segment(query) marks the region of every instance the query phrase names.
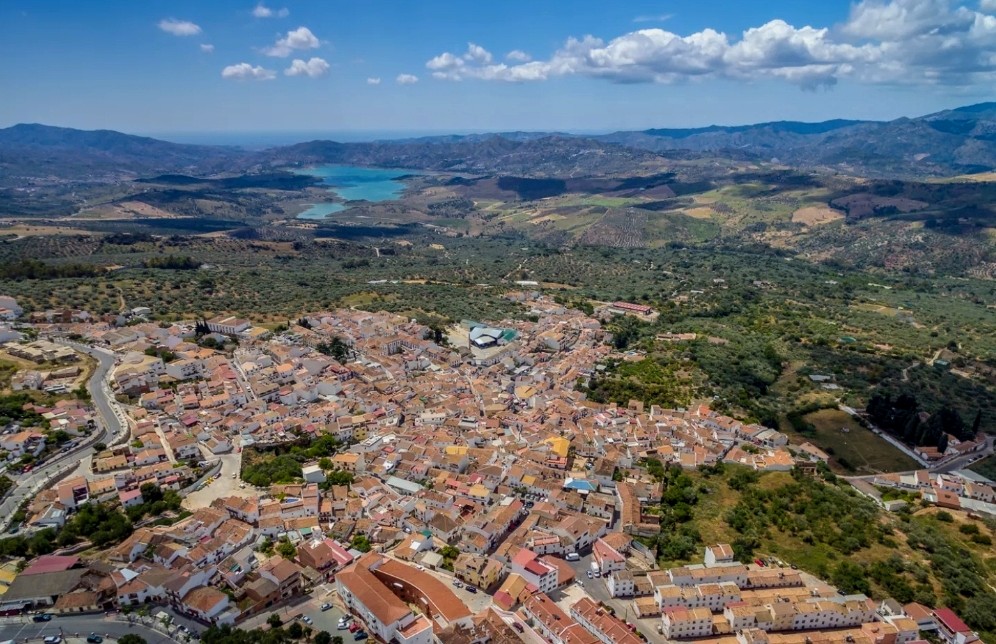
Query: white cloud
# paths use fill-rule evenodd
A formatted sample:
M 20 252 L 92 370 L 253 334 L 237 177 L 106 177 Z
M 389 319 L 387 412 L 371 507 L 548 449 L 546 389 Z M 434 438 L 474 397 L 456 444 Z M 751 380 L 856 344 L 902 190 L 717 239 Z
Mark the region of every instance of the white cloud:
M 512 50 L 506 54 L 505 58 L 510 61 L 513 62 L 521 63 L 530 61 L 532 58 L 529 54 L 521 50 Z
M 489 64 L 492 60 L 492 54 L 482 47 L 473 43 L 468 43 L 468 50 L 464 55 L 464 59 L 479 64 Z
M 979 11 L 957 4 L 957 0 L 863 0 L 853 5 L 848 20 L 840 26 L 794 26 L 778 18 L 733 36 L 708 28 L 684 36 L 657 27 L 635 30 L 607 41 L 590 35 L 569 40 L 545 60 L 531 60 L 517 52 L 506 55 L 507 63 L 496 63 L 484 48 L 470 43 L 465 54 L 441 53 L 425 63 L 435 78 L 455 81 L 473 79 L 521 82 L 576 75 L 594 77 L 622 83 L 670 83 L 699 79 L 724 78 L 737 80 L 780 79 L 807 89 L 830 86 L 844 78 L 866 83 L 971 85 L 996 83 L 996 14 L 996 0 L 977 0 Z
M 404 85 L 409 85 L 417 83 L 419 80 L 417 76 L 410 74 L 399 74 L 396 78 L 396 83 Z
M 658 14 L 656 15 L 641 15 L 634 18 L 632 22 L 636 23 L 663 22 L 670 20 L 673 16 L 673 14 Z
M 267 7 L 262 3 L 258 3 L 252 11 L 252 15 L 257 18 L 268 18 L 275 17 L 282 18 L 289 15 L 289 11 L 287 8 L 283 8 L 276 10 Z
M 192 36 L 202 33 L 201 27 L 194 23 L 189 21 L 178 20 L 173 18 L 162 19 L 158 24 L 159 29 L 175 36 Z
M 377 85 L 381 84 L 381 78 L 377 77 L 369 77 L 365 80 L 368 85 Z
M 314 49 L 320 47 L 320 41 L 307 27 L 301 26 L 294 30 L 288 31 L 284 38 L 279 38 L 273 46 L 262 50 L 266 55 L 276 57 L 286 57 L 296 50 Z
M 247 80 L 271 80 L 276 77 L 276 73 L 272 70 L 266 69 L 260 66 L 253 66 L 248 63 L 243 62 L 238 64 L 226 66 L 221 73 L 222 77 L 226 79 Z
M 294 59 L 289 67 L 284 71 L 285 75 L 292 76 L 307 76 L 311 78 L 317 78 L 326 74 L 331 66 L 323 59 L 317 57 L 313 57 L 306 61 L 299 59 Z
M 200 46 L 200 50 L 205 53 L 213 53 L 215 48 L 213 44 L 206 43 L 202 43 Z

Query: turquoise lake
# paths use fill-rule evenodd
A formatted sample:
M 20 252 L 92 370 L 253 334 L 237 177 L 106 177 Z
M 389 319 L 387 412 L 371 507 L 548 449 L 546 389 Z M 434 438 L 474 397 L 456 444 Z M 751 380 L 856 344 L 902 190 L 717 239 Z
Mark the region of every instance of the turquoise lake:
M 398 179 L 404 176 L 419 173 L 415 171 L 399 169 L 385 169 L 338 165 L 326 165 L 299 170 L 295 172 L 320 178 L 325 185 L 340 198 L 349 201 L 359 201 L 378 202 L 396 200 L 402 193 L 406 185 Z M 348 205 L 341 203 L 316 203 L 296 217 L 303 219 L 323 219 L 328 215 L 348 209 Z

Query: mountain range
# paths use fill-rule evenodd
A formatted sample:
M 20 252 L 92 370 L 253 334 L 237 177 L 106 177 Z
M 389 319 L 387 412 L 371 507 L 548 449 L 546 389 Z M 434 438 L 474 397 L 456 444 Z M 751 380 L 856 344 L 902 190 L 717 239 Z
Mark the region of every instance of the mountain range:
M 21 124 L 0 130 L 0 175 L 8 185 L 26 177 L 46 177 L 67 180 L 120 180 L 168 171 L 205 175 L 295 164 L 340 163 L 475 173 L 539 176 L 595 176 L 626 172 L 638 175 L 641 167 L 659 162 L 662 156 L 714 156 L 779 163 L 807 169 L 823 169 L 863 176 L 899 178 L 946 176 L 988 171 L 996 168 L 996 103 L 981 103 L 915 118 L 902 118 L 887 122 L 842 120 L 808 123 L 785 121 L 736 126 L 715 126 L 687 129 L 653 129 L 592 136 L 519 132 L 350 143 L 311 141 L 254 152 L 232 147 L 180 144 L 107 130 L 88 131 L 34 124 Z

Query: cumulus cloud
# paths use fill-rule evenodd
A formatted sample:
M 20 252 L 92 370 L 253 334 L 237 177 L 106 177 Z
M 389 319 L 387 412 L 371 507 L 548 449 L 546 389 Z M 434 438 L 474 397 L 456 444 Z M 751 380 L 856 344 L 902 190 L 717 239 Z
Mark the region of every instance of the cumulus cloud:
M 289 10 L 286 8 L 282 8 L 277 10 L 267 7 L 262 3 L 258 3 L 252 11 L 252 15 L 257 18 L 270 18 L 275 17 L 282 18 L 289 15 Z
M 977 0 L 977 10 L 951 0 L 863 0 L 854 4 L 847 20 L 838 26 L 795 26 L 779 18 L 730 36 L 710 28 L 684 35 L 659 28 L 638 29 L 606 41 L 595 36 L 571 37 L 545 60 L 532 60 L 516 51 L 505 56 L 507 63 L 499 63 L 482 47 L 471 42 L 464 53 L 442 52 L 425 64 L 435 78 L 454 81 L 470 79 L 522 82 L 576 75 L 595 77 L 621 83 L 671 83 L 699 79 L 723 78 L 736 80 L 779 79 L 807 89 L 832 86 L 842 78 L 869 83 L 909 83 L 965 85 L 996 80 L 996 0 Z
M 368 85 L 377 85 L 381 84 L 381 78 L 377 77 L 369 77 L 365 80 Z
M 292 76 L 306 76 L 312 78 L 317 78 L 326 74 L 331 66 L 323 59 L 318 57 L 313 57 L 306 61 L 299 59 L 294 59 L 289 67 L 284 71 L 285 75 Z
M 286 57 L 296 50 L 301 50 L 314 49 L 320 47 L 320 41 L 307 27 L 301 26 L 294 30 L 288 31 L 284 37 L 278 39 L 274 45 L 263 50 L 266 55 L 274 57 Z
M 202 33 L 201 27 L 194 23 L 189 21 L 179 20 L 171 18 L 161 20 L 158 24 L 159 29 L 174 36 L 192 36 Z
M 245 80 L 271 80 L 276 77 L 276 73 L 272 70 L 266 69 L 260 66 L 253 66 L 247 62 L 243 62 L 238 64 L 226 66 L 221 73 L 222 77 L 226 79 Z
M 204 53 L 213 53 L 215 48 L 213 44 L 206 43 L 202 43 L 200 46 L 200 50 Z
M 410 74 L 406 74 L 402 73 L 404 74 L 399 74 L 396 78 L 396 83 L 403 85 L 411 85 L 417 83 L 419 80 L 417 76 Z
M 505 58 L 512 62 L 521 63 L 530 61 L 532 58 L 529 54 L 524 51 L 520 50 L 512 50 L 506 54 Z

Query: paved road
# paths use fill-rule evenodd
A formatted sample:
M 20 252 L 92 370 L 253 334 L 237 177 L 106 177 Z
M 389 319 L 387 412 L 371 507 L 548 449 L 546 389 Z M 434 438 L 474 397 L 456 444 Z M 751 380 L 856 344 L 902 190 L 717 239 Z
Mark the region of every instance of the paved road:
M 185 497 L 184 506 L 192 510 L 209 506 L 215 499 L 225 497 L 236 496 L 248 498 L 259 497 L 261 492 L 252 486 L 238 487 L 243 483 L 238 476 L 241 470 L 241 452 L 234 452 L 214 457 L 221 461 L 221 469 L 213 483 L 205 485 L 203 489 L 192 492 Z
M 50 622 L 35 623 L 28 617 L 4 619 L 0 626 L 0 640 L 21 640 L 42 638 L 49 635 L 57 635 L 70 636 L 78 632 L 82 638 L 93 632 L 103 636 L 109 636 L 115 639 L 130 633 L 143 637 L 150 644 L 173 643 L 178 641 L 160 632 L 140 624 L 133 624 L 108 618 L 101 614 L 95 615 L 78 615 L 53 618 Z
M 960 456 L 935 467 L 931 468 L 931 472 L 946 473 L 961 469 L 963 469 L 975 461 L 986 457 L 992 454 L 996 445 L 996 438 L 987 435 L 985 438 L 986 444 L 981 450 Z
M 31 472 L 25 476 L 14 477 L 16 487 L 0 504 L 0 525 L 4 530 L 8 527 L 12 516 L 25 499 L 37 493 L 39 489 L 46 485 L 53 476 L 76 464 L 85 456 L 93 452 L 92 445 L 97 442 L 107 442 L 119 437 L 125 426 L 121 413 L 111 401 L 111 393 L 108 389 L 105 380 L 109 371 L 114 367 L 114 356 L 109 352 L 79 345 L 74 343 L 63 342 L 76 350 L 85 352 L 97 359 L 98 364 L 87 385 L 95 407 L 100 415 L 99 431 L 92 435 L 75 450 L 57 456 Z

